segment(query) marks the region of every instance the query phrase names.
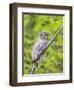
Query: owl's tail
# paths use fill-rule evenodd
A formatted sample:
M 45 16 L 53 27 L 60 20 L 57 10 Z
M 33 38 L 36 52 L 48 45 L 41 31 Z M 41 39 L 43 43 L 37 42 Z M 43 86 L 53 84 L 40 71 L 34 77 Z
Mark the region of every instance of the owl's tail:
M 32 62 L 32 68 L 30 74 L 34 74 L 34 72 L 36 69 L 38 65 L 38 63 L 36 62 Z

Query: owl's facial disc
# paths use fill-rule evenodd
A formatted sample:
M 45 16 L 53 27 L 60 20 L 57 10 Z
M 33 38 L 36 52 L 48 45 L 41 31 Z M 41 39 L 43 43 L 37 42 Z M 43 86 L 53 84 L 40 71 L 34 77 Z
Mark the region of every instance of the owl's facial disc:
M 45 40 L 49 39 L 48 38 L 48 33 L 46 32 L 40 32 L 39 35 L 40 39 Z

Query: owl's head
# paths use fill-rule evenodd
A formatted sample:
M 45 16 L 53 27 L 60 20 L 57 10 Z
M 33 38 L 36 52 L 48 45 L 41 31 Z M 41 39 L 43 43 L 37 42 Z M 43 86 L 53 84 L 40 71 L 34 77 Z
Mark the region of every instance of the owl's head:
M 48 40 L 48 32 L 42 31 L 39 33 L 39 38 L 43 40 Z

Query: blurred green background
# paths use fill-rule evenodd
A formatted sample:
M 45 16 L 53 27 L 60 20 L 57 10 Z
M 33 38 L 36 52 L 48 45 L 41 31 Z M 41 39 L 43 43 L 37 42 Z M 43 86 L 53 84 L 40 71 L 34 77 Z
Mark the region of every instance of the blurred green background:
M 30 14 L 24 14 L 24 70 L 23 68 L 24 72 L 24 76 L 26 74 L 30 74 L 32 66 L 32 62 L 31 64 L 32 58 L 32 52 L 33 46 L 36 41 L 38 37 L 39 32 L 42 31 L 42 30 L 50 33 L 49 36 L 49 42 L 51 38 L 52 38 L 59 28 L 63 23 L 63 16 L 61 15 L 46 15 Z M 51 45 L 46 51 L 44 54 L 42 61 L 38 64 L 38 68 L 35 70 L 34 74 L 38 74 L 51 73 L 62 73 L 63 71 L 63 30 L 56 38 Z

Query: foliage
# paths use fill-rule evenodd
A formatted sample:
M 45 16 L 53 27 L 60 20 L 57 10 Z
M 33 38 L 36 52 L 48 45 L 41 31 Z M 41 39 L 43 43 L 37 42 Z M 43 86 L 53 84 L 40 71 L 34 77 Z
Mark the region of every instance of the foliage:
M 31 60 L 32 56 L 31 57 L 33 46 L 36 41 L 38 37 L 38 33 L 41 31 L 44 31 L 49 32 L 49 41 L 52 38 L 59 28 L 63 23 L 63 16 L 59 15 L 46 15 L 30 14 L 24 14 L 24 74 L 30 74 L 30 73 L 32 66 L 32 62 L 31 64 L 32 58 Z M 42 59 L 39 63 L 38 67 L 35 71 L 34 73 L 36 74 L 51 73 L 59 73 L 63 72 L 63 30 L 56 38 L 51 45 L 46 51 L 44 54 Z

